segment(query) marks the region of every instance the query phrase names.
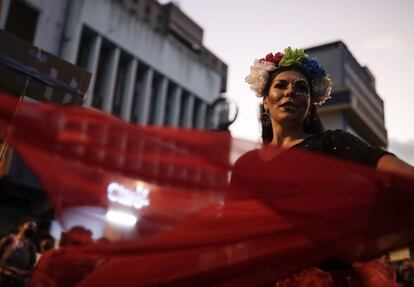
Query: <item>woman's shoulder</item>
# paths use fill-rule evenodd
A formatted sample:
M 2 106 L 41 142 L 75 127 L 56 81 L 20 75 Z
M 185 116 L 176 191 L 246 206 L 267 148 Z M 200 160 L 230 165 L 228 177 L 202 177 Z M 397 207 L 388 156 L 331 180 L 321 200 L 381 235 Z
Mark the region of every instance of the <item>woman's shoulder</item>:
M 346 137 L 350 136 L 351 137 L 356 137 L 350 133 L 345 131 L 341 129 L 335 129 L 333 130 L 326 130 L 318 134 L 313 135 L 313 136 L 318 137 L 326 138 L 327 137 L 336 137 L 334 136 Z
M 321 141 L 325 143 L 336 144 L 344 144 L 348 142 L 359 142 L 367 144 L 361 139 L 349 132 L 345 131 L 341 129 L 336 129 L 334 130 L 328 130 L 321 132 L 321 133 L 310 136 L 309 139 L 314 141 L 317 140 Z
M 358 147 L 361 148 L 366 148 L 371 147 L 371 145 L 361 138 L 349 132 L 345 131 L 341 129 L 336 129 L 334 130 L 327 130 L 324 135 L 325 139 L 330 143 L 334 145 L 341 146 L 348 146 L 348 147 L 353 145 Z
M 320 143 L 321 151 L 326 154 L 341 158 L 372 166 L 376 166 L 377 162 L 382 156 L 390 153 L 379 147 L 371 145 L 359 137 L 349 132 L 339 129 L 333 130 L 328 130 L 324 132 L 319 135 L 320 139 Z
M 334 136 L 351 137 L 357 137 L 351 133 L 341 129 L 335 129 L 333 130 L 329 130 L 325 131 L 326 135 L 330 136 Z

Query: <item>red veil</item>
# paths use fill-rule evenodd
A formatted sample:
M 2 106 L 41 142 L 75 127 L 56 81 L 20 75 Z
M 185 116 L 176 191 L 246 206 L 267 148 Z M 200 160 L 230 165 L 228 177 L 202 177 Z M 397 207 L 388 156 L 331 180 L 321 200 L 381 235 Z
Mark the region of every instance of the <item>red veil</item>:
M 369 168 L 301 151 L 284 151 L 280 161 L 276 161 L 273 169 L 257 173 L 259 162 L 252 162 L 249 168 L 238 171 L 243 184 L 229 184 L 233 165 L 237 157 L 257 147 L 253 143 L 233 138 L 227 133 L 212 132 L 131 125 L 101 112 L 90 109 L 20 102 L 16 98 L 2 95 L 0 110 L 0 135 L 24 160 L 36 174 L 54 208 L 57 221 L 63 220 L 68 210 L 76 211 L 83 207 L 92 207 L 98 214 L 88 213 L 91 217 L 104 224 L 102 236 L 108 238 L 99 242 L 82 244 L 46 253 L 35 270 L 31 286 L 146 286 L 150 285 L 221 286 L 265 286 L 280 278 L 327 260 L 334 259 L 349 263 L 358 260 L 368 260 L 391 250 L 414 243 L 413 225 L 414 211 L 414 198 L 413 179 L 378 172 Z M 128 229 L 116 228 L 105 222 L 109 212 L 122 209 L 129 214 L 125 221 L 133 220 Z

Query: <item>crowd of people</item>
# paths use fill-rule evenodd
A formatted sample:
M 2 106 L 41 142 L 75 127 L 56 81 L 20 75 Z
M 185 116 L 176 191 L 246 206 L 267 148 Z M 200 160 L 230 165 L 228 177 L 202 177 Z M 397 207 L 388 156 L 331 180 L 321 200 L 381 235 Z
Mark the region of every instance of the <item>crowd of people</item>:
M 32 220 L 24 220 L 20 225 L 17 233 L 11 232 L 0 239 L 0 287 L 19 287 L 26 286 L 30 280 L 31 276 L 42 256 L 45 252 L 59 248 L 81 246 L 85 246 L 93 243 L 92 232 L 84 227 L 78 226 L 74 226 L 69 231 L 62 233 L 59 243 L 48 233 L 44 233 L 38 232 L 38 227 L 36 221 Z
M 411 258 L 407 258 L 405 259 L 397 262 L 396 261 L 394 265 L 396 269 L 397 279 L 401 287 L 414 287 L 414 262 Z
M 54 250 L 60 248 L 86 246 L 98 241 L 92 240 L 92 231 L 80 226 L 75 226 L 67 232 L 62 233 L 62 238 L 55 247 L 55 239 L 48 234 L 38 234 L 37 229 L 37 225 L 34 220 L 25 221 L 20 225 L 17 233 L 11 233 L 3 237 L 0 241 L 0 287 L 21 287 L 26 286 L 30 281 L 31 276 L 42 255 L 49 250 Z M 377 269 L 378 262 L 387 263 L 389 276 L 395 279 L 397 286 L 402 287 L 407 287 L 414 286 L 414 262 L 410 257 L 400 261 L 390 262 L 388 256 L 384 256 L 378 261 L 374 261 L 368 265 L 364 266 L 362 272 L 370 268 Z M 324 272 L 316 268 L 310 268 L 294 276 L 279 282 L 277 286 L 296 286 L 295 284 L 299 282 L 305 284 L 320 284 L 323 280 L 331 281 Z

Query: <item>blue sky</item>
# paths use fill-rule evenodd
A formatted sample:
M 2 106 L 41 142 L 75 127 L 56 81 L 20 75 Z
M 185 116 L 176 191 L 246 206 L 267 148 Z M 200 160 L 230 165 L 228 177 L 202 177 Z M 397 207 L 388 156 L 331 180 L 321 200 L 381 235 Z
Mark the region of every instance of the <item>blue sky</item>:
M 229 65 L 227 97 L 237 102 L 240 108 L 239 118 L 231 129 L 234 136 L 257 141 L 259 134 L 257 120 L 257 100 L 244 81 L 255 58 L 260 58 L 268 53 L 282 50 L 286 47 L 305 48 L 334 41 L 341 40 L 345 43 L 360 64 L 367 65 L 376 78 L 376 90 L 385 103 L 385 118 L 390 144 L 389 149 L 404 159 L 414 164 L 414 41 L 413 33 L 414 21 L 414 1 L 410 0 L 385 1 L 381 0 L 350 0 L 346 1 L 330 0 L 296 0 L 290 1 L 262 0 L 176 0 L 175 3 L 204 29 L 204 44 Z M 164 3 L 170 1 L 159 1 Z

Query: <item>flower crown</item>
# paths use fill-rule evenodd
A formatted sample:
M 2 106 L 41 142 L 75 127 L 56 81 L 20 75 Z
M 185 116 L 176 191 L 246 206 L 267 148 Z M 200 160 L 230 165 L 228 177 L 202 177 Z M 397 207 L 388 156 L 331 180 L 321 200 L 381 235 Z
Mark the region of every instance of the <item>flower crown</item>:
M 284 54 L 279 52 L 274 54 L 270 53 L 264 58 L 255 61 L 253 66 L 251 66 L 250 73 L 245 79 L 250 85 L 250 89 L 255 92 L 257 97 L 263 97 L 267 83 L 268 82 L 270 73 L 281 67 L 286 67 L 297 66 L 303 69 L 310 82 L 312 104 L 322 105 L 330 96 L 332 88 L 332 83 L 328 75 L 324 69 L 315 58 L 309 58 L 307 54 L 305 54 L 304 50 L 298 49 L 293 50 L 289 47 L 284 50 Z

